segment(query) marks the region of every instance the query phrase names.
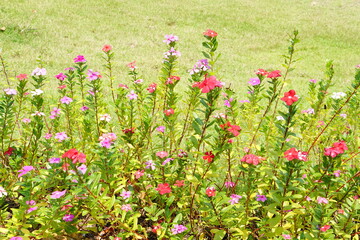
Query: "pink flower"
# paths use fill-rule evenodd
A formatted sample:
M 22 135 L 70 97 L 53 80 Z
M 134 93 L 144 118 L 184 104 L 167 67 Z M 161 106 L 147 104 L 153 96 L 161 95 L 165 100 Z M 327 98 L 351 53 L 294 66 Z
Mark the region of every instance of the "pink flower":
M 180 187 L 184 186 L 184 180 L 176 180 L 176 184 L 175 182 L 174 186 Z
M 18 92 L 14 89 L 6 88 L 8 89 L 4 89 L 5 94 L 8 95 L 16 95 L 17 93 Z
M 334 171 L 333 175 L 336 177 L 340 177 L 341 171 L 342 170 L 337 170 L 335 171 Z
M 60 163 L 61 159 L 59 158 L 52 157 L 54 158 L 51 158 L 47 161 L 50 161 L 48 162 L 53 164 L 56 163 Z
M 317 200 L 318 203 L 321 204 L 328 204 L 328 200 L 327 199 L 322 197 L 318 197 Z
M 58 132 L 60 133 L 56 133 L 54 138 L 59 140 L 57 141 L 60 142 L 61 142 L 69 138 L 65 132 Z
M 175 158 L 168 158 L 164 161 L 163 161 L 162 165 L 165 165 L 171 161 L 175 160 L 173 159 Z
M 145 168 L 148 169 L 155 170 L 156 168 L 155 164 L 152 160 L 148 160 L 150 161 L 145 162 L 145 166 L 146 164 Z
M 170 109 L 164 110 L 164 114 L 167 116 L 169 116 L 175 113 L 174 112 L 174 111 L 171 107 Z
M 291 161 L 292 160 L 297 159 L 301 161 L 307 161 L 307 157 L 308 153 L 307 152 L 303 152 L 296 149 L 296 148 L 292 148 L 284 152 L 284 157 L 288 159 L 287 160 Z
M 78 167 L 76 168 L 83 174 L 85 174 L 87 170 L 87 166 L 84 164 L 83 164 Z
M 67 77 L 64 73 L 60 73 L 56 75 L 55 78 L 56 78 L 61 81 L 65 80 Z
M 202 59 L 200 60 L 194 65 L 193 69 L 190 70 L 190 74 L 192 75 L 196 73 L 200 73 L 198 72 L 204 71 L 204 72 L 212 68 L 211 67 L 209 64 L 208 60 L 206 59 Z
M 96 80 L 102 77 L 100 74 L 100 73 L 94 71 L 90 69 L 89 69 L 87 74 L 88 76 L 87 78 L 91 81 Z
M 286 105 L 290 106 L 294 103 L 298 101 L 298 96 L 296 94 L 295 90 L 290 90 L 289 92 L 285 92 L 284 95 L 284 97 L 280 99 L 286 103 Z
M 164 132 L 165 130 L 165 126 L 160 126 L 155 129 L 159 132 L 165 133 Z
M 214 37 L 218 36 L 218 33 L 210 29 L 207 29 L 204 33 L 203 31 L 203 35 L 210 38 L 214 38 Z
M 224 184 L 226 188 L 230 188 L 235 186 L 235 183 L 230 181 L 225 182 Z
M 116 134 L 114 133 L 103 133 L 105 134 L 101 134 L 103 135 L 99 137 L 100 144 L 103 146 L 101 147 L 110 148 L 113 143 L 117 138 Z
M 171 34 L 169 35 L 165 35 L 165 40 L 162 41 L 169 45 L 170 43 L 178 41 L 180 39 L 176 36 Z
M 128 100 L 135 100 L 139 97 L 138 96 L 134 91 L 133 89 L 131 92 L 130 90 L 130 93 L 126 96 L 130 99 Z
M 168 183 L 163 183 L 165 184 L 158 184 L 158 187 L 155 189 L 160 193 L 158 194 L 163 195 L 167 193 L 171 193 L 171 188 Z
M 51 199 L 57 199 L 65 195 L 67 190 L 62 190 L 64 191 L 54 191 L 50 196 Z
M 250 81 L 248 81 L 248 85 L 249 84 L 253 86 L 259 85 L 261 82 L 259 78 L 250 78 Z
M 139 84 L 143 83 L 144 80 L 142 79 L 138 79 L 134 81 L 135 84 Z
M 317 81 L 316 79 L 311 79 L 308 81 L 315 84 Z
M 282 237 L 285 239 L 291 239 L 291 235 L 287 234 L 283 234 Z
M 82 106 L 80 109 L 81 111 L 85 111 L 89 109 L 90 108 L 86 106 Z
M 168 156 L 168 153 L 165 151 L 160 151 L 156 153 L 156 157 L 157 156 L 160 158 L 164 158 Z
M 17 171 L 19 172 L 18 177 L 20 177 L 26 174 L 32 170 L 36 169 L 32 166 L 24 166 L 21 170 Z
M 46 133 L 44 137 L 44 138 L 48 140 L 49 139 L 53 136 L 51 133 Z
M 230 197 L 231 199 L 230 198 L 229 202 L 231 205 L 237 204 L 242 197 L 242 196 L 234 194 L 233 193 Z
M 137 170 L 134 174 L 135 178 L 138 179 L 142 176 L 144 175 L 144 170 Z
M 265 195 L 257 195 L 257 199 L 255 200 L 265 202 L 267 199 Z
M 79 55 L 75 58 L 74 59 L 74 63 L 82 63 L 86 62 L 86 59 L 83 57 L 85 56 Z
M 153 83 L 149 85 L 149 86 L 146 90 L 150 93 L 154 93 L 156 89 L 157 85 L 156 83 Z
M 20 237 L 15 236 L 17 237 L 12 237 L 8 240 L 24 240 L 22 239 L 24 238 Z
M 27 74 L 20 74 L 17 76 L 15 77 L 18 78 L 19 82 L 20 81 L 27 79 Z
M 258 165 L 260 162 L 261 164 L 261 161 L 265 160 L 265 158 L 257 156 L 253 154 L 247 154 L 249 155 L 245 155 L 240 161 L 245 162 L 249 164 L 257 166 L 255 165 Z
M 267 75 L 268 78 L 272 78 L 272 79 L 281 77 L 281 73 L 280 75 L 281 71 L 279 70 L 274 70 L 276 71 L 269 72 Z
M 39 208 L 35 206 L 36 207 L 32 207 L 30 208 L 25 212 L 30 213 L 31 213 L 31 212 L 36 210 Z
M 26 123 L 30 123 L 31 121 L 32 120 L 28 118 L 24 118 L 23 120 L 22 118 L 22 122 Z
M 37 68 L 34 70 L 33 71 L 31 75 L 34 76 L 39 76 L 46 75 L 47 72 L 45 68 Z
M 127 67 L 129 67 L 131 71 L 133 71 L 137 68 L 136 65 L 136 61 L 134 61 L 129 63 L 128 62 Z
M 216 189 L 213 187 L 209 187 L 205 190 L 207 191 L 205 192 L 208 197 L 212 197 L 216 195 Z
M 219 81 L 217 80 L 215 76 L 211 76 L 207 78 L 201 82 L 198 82 L 194 84 L 193 83 L 193 87 L 197 87 L 200 88 L 202 93 L 207 93 L 214 89 L 214 88 L 218 87 L 222 87 L 224 85 Z
M 121 206 L 121 210 L 125 211 L 126 212 L 133 210 L 132 209 L 131 205 L 129 204 L 125 204 Z
M 32 206 L 36 205 L 36 201 L 32 200 L 28 201 L 26 201 L 26 204 Z
M 86 155 L 83 153 L 79 152 L 75 149 L 71 149 L 69 150 L 62 155 L 62 158 L 67 158 L 71 159 L 74 164 L 78 162 L 81 163 L 85 163 L 86 161 Z
M 325 225 L 321 227 L 320 230 L 320 231 L 325 232 L 331 228 L 331 226 L 329 225 Z
M 187 228 L 185 226 L 181 225 L 175 224 L 173 228 L 171 230 L 173 235 L 179 234 L 187 230 Z
M 107 44 L 103 46 L 102 51 L 107 52 L 108 52 L 112 50 L 112 46 Z
M 75 216 L 71 214 L 68 214 L 64 215 L 65 216 L 61 219 L 64 220 L 65 222 L 69 222 L 73 221 L 74 217 Z
M 101 120 L 99 121 L 103 121 L 110 122 L 111 120 L 111 116 L 108 114 L 101 114 L 99 119 Z
M 73 99 L 69 97 L 65 96 L 64 97 L 60 99 L 60 102 L 64 104 L 69 104 L 74 101 L 73 100 Z
M 121 194 L 119 195 L 123 197 L 123 199 L 126 199 L 131 197 L 131 191 L 129 191 L 123 190 Z

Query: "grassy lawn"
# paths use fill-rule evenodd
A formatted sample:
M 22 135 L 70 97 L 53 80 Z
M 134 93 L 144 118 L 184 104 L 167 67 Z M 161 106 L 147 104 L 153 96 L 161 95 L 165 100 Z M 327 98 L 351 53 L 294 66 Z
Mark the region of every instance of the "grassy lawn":
M 173 1 L 159 0 L 155 1 L 143 0 L 126 1 L 122 0 L 88 0 L 84 1 L 64 0 L 2 0 L 0 7 L 0 27 L 5 31 L 0 31 L 0 47 L 11 71 L 11 76 L 21 73 L 30 73 L 37 65 L 36 60 L 39 56 L 44 62 L 49 76 L 53 76 L 72 64 L 72 59 L 79 54 L 85 55 L 92 69 L 102 71 L 101 48 L 104 44 L 112 44 L 116 53 L 116 69 L 119 83 L 128 81 L 126 63 L 136 60 L 145 80 L 149 82 L 156 81 L 158 72 L 165 47 L 162 41 L 165 34 L 177 34 L 180 39 L 179 49 L 182 54 L 179 67 L 180 75 L 185 79 L 187 72 L 198 59 L 202 58 L 201 52 L 202 32 L 210 27 L 219 33 L 219 50 L 222 54 L 219 64 L 222 80 L 240 88 L 246 85 L 249 77 L 253 77 L 253 71 L 258 68 L 281 69 L 282 55 L 287 52 L 287 37 L 294 29 L 298 29 L 300 38 L 299 51 L 295 57 L 302 58 L 296 65 L 296 71 L 291 74 L 292 84 L 299 87 L 312 78 L 321 79 L 326 60 L 335 59 L 336 80 L 339 87 L 352 78 L 354 66 L 360 63 L 360 2 L 356 0 L 324 0 L 320 1 L 301 0 L 226 0 L 222 1 L 212 0 L 189 0 Z M 2 76 L 0 82 L 5 83 Z

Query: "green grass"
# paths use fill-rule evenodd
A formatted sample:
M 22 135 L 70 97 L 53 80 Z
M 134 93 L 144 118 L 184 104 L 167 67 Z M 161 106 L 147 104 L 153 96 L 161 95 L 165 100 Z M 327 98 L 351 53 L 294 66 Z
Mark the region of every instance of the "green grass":
M 112 44 L 116 53 L 116 70 L 118 83 L 128 81 L 126 63 L 136 60 L 144 79 L 148 82 L 156 81 L 158 72 L 161 65 L 162 55 L 166 47 L 162 41 L 165 34 L 174 34 L 180 37 L 179 49 L 182 54 L 179 66 L 179 73 L 185 80 L 187 72 L 198 59 L 202 58 L 201 52 L 202 32 L 210 27 L 219 33 L 219 50 L 222 54 L 219 64 L 220 69 L 219 74 L 223 80 L 244 91 L 248 78 L 253 77 L 253 71 L 258 68 L 279 69 L 283 60 L 281 55 L 286 53 L 288 44 L 286 40 L 294 29 L 298 29 L 301 41 L 295 58 L 302 58 L 296 65 L 296 69 L 290 76 L 293 85 L 299 88 L 311 78 L 320 79 L 326 62 L 331 59 L 335 59 L 336 83 L 340 86 L 352 79 L 354 66 L 360 63 L 360 3 L 356 0 L 324 0 L 320 1 L 298 0 L 182 0 L 178 1 L 154 0 L 88 0 L 84 1 L 66 0 L 2 0 L 0 7 L 0 28 L 5 27 L 6 31 L 0 31 L 0 47 L 7 62 L 11 77 L 21 73 L 30 73 L 37 65 L 36 59 L 40 57 L 44 62 L 49 76 L 53 76 L 72 64 L 72 59 L 79 54 L 85 55 L 92 69 L 102 71 L 101 48 L 104 44 Z M 0 82 L 5 84 L 5 80 L 1 74 Z

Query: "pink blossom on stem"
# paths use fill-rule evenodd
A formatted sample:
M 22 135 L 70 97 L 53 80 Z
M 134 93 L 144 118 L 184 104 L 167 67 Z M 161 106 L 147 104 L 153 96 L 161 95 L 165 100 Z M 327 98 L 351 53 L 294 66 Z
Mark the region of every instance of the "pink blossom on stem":
M 51 199 L 57 199 L 65 195 L 67 190 L 62 190 L 64 191 L 54 191 L 50 196 Z
M 19 172 L 18 177 L 20 177 L 26 174 L 32 170 L 36 169 L 32 166 L 24 166 L 21 170 L 17 171 Z

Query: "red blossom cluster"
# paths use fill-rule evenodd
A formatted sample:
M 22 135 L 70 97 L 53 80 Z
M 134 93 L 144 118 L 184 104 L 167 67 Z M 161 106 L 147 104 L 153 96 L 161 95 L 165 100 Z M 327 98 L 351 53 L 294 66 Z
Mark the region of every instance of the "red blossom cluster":
M 209 162 L 207 163 L 211 163 L 213 160 L 215 156 L 214 155 L 212 152 L 213 151 L 208 151 L 210 152 L 205 152 L 205 156 L 201 157 L 205 160 Z
M 284 152 L 284 156 L 287 160 L 291 161 L 295 159 L 297 159 L 301 161 L 307 161 L 307 158 L 308 152 L 304 152 L 300 151 L 295 148 L 292 148 Z
M 236 136 L 235 137 L 239 135 L 241 130 L 240 126 L 236 125 L 231 125 L 230 122 L 226 122 L 228 123 L 222 124 L 220 126 L 221 128 L 228 131 L 234 135 L 232 136 Z
M 192 87 L 196 87 L 200 88 L 202 93 L 207 93 L 214 89 L 216 87 L 222 87 L 222 83 L 221 82 L 217 80 L 215 76 L 210 76 L 209 78 L 205 77 L 205 79 L 201 82 L 195 82 Z
M 111 51 L 112 50 L 112 46 L 111 45 L 107 45 L 107 44 L 103 46 L 102 51 L 107 52 Z
M 276 70 L 269 72 L 265 71 L 267 70 L 262 69 L 258 69 L 255 73 L 257 75 L 262 76 L 266 76 L 268 78 L 275 79 L 281 77 L 281 72 L 280 70 Z
M 284 97 L 280 99 L 286 103 L 286 105 L 291 106 L 293 103 L 298 101 L 298 96 L 296 94 L 295 90 L 290 90 L 289 92 L 285 92 L 284 95 Z
M 159 193 L 161 195 L 168 193 L 171 193 L 171 188 L 168 183 L 163 183 L 165 184 L 158 184 L 158 187 L 156 189 Z
M 148 88 L 146 90 L 150 93 L 151 93 L 155 92 L 157 85 L 156 83 L 151 83 L 153 84 L 150 84 Z
M 261 164 L 261 161 L 265 160 L 265 158 L 258 156 L 257 156 L 253 154 L 248 154 L 244 156 L 240 161 L 245 162 L 252 165 L 256 165 L 255 166 L 259 164 L 260 162 Z
M 345 150 L 348 150 L 347 146 L 345 141 L 338 141 L 340 142 L 335 142 L 332 147 L 326 148 L 325 149 L 324 155 L 326 156 L 330 156 L 330 157 L 334 158 L 338 155 L 344 153 Z
M 71 149 L 69 150 L 62 155 L 62 158 L 67 158 L 71 159 L 74 164 L 78 162 L 81 163 L 85 163 L 86 161 L 86 155 L 83 153 L 79 152 L 75 149 Z
M 205 36 L 212 38 L 218 36 L 218 33 L 210 29 L 208 29 L 202 34 Z
M 216 195 L 216 189 L 214 187 L 210 187 L 206 189 L 206 194 L 208 197 L 212 197 Z

